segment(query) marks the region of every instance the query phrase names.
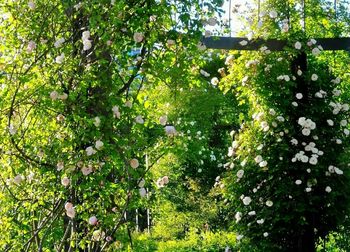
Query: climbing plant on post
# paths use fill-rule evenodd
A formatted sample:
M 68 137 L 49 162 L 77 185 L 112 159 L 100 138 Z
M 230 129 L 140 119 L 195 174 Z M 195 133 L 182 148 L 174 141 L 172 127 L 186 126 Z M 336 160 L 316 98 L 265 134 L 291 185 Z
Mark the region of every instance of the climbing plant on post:
M 340 54 L 331 54 L 323 49 L 346 49 L 348 39 L 331 40 L 313 39 L 315 35 L 324 34 L 340 35 L 346 26 L 339 15 L 337 19 L 340 25 L 337 34 L 332 33 L 335 20 L 329 20 L 322 1 L 310 1 L 306 7 L 312 5 L 314 12 L 307 11 L 306 26 L 300 24 L 306 11 L 300 10 L 300 1 L 274 1 L 270 0 L 261 5 L 261 12 L 256 19 L 250 18 L 252 41 L 241 38 L 216 40 L 207 39 L 207 45 L 213 46 L 216 42 L 222 49 L 225 40 L 230 40 L 236 42 L 225 46 L 229 49 L 257 50 L 248 52 L 234 52 L 235 60 L 229 70 L 230 74 L 221 80 L 220 86 L 226 92 L 232 88 L 235 96 L 244 104 L 248 104 L 249 112 L 243 122 L 239 131 L 232 134 L 234 139 L 227 155 L 233 159 L 226 165 L 229 169 L 228 178 L 223 181 L 225 185 L 224 193 L 228 200 L 227 206 L 233 210 L 231 227 L 237 230 L 242 249 L 264 251 L 314 251 L 319 237 L 323 238 L 346 219 L 349 208 L 349 122 L 349 105 L 342 95 L 341 90 L 349 82 L 344 75 L 340 78 L 333 73 L 337 71 L 334 63 Z M 330 26 L 324 27 L 316 25 L 320 20 L 329 22 Z M 254 37 L 261 37 L 255 41 Z

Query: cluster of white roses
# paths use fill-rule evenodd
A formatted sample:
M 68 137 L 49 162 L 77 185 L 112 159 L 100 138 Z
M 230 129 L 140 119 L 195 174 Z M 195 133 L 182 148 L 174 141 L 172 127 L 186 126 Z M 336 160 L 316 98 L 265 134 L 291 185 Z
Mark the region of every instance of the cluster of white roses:
M 308 157 L 305 153 L 304 151 L 300 151 L 292 158 L 292 162 L 300 161 L 301 162 L 305 163 L 309 163 L 312 165 L 316 165 L 318 162 L 318 158 L 324 154 L 323 151 L 319 150 L 316 148 L 316 144 L 313 142 L 308 143 L 310 144 L 303 143 L 305 151 L 308 152 L 312 152 L 311 157 Z M 292 139 L 291 142 L 293 145 L 297 145 L 298 143 L 299 142 L 295 139 Z M 311 170 L 308 169 L 308 173 L 310 171 L 311 173 Z
M 311 130 L 317 129 L 316 128 L 316 123 L 311 120 L 304 117 L 300 117 L 298 120 L 298 123 L 301 127 L 302 125 L 302 134 L 305 136 L 309 136 L 311 134 Z
M 65 205 L 66 215 L 71 218 L 73 219 L 74 218 L 76 214 L 75 209 L 72 203 L 71 202 L 67 202 Z
M 259 155 L 254 158 L 256 159 L 254 159 L 257 164 L 259 164 L 260 168 L 261 166 L 262 168 L 267 166 L 267 162 L 265 159 L 264 161 L 261 155 Z
M 57 100 L 58 99 L 62 100 L 62 101 L 67 99 L 68 98 L 68 94 L 63 92 L 64 93 L 60 94 L 56 91 L 52 91 L 50 94 L 50 98 L 53 100 Z
M 90 31 L 84 31 L 82 34 L 83 50 L 86 51 L 90 50 L 92 46 L 92 43 L 90 39 Z
M 147 194 L 147 190 L 143 187 L 145 186 L 145 182 L 146 182 L 144 178 L 140 179 L 142 180 L 139 180 L 138 184 L 140 196 L 143 197 L 145 197 Z
M 329 106 L 333 108 L 333 113 L 334 115 L 338 114 L 342 111 L 348 111 L 349 109 L 349 104 L 343 104 L 332 102 L 331 101 L 329 105 L 331 105 Z
M 158 179 L 156 182 L 157 187 L 160 188 L 164 187 L 165 186 L 169 183 L 169 177 L 167 176 L 163 176 L 163 177 Z
M 95 150 L 93 146 L 89 146 L 84 150 L 86 151 L 86 155 L 89 156 L 96 154 L 97 151 Z M 103 148 L 104 144 L 101 140 L 97 140 L 95 143 L 95 147 L 97 150 L 101 150 Z
M 338 175 L 343 175 L 343 171 L 340 169 L 332 165 L 331 164 L 328 168 L 328 171 L 326 172 L 326 176 L 329 176 L 334 173 Z

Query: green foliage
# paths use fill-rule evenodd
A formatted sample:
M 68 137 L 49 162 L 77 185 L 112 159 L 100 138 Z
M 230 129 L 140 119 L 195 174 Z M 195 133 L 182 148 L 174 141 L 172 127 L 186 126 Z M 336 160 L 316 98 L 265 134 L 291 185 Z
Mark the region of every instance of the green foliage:
M 199 232 L 196 230 L 192 229 L 185 238 L 180 240 L 176 240 L 172 239 L 164 241 L 160 241 L 156 239 L 151 235 L 144 234 L 136 235 L 134 242 L 135 246 L 133 251 L 141 251 L 176 252 L 181 251 L 179 252 L 197 251 L 214 252 L 225 251 L 226 247 L 231 248 L 231 251 L 239 251 L 235 249 L 235 244 L 236 236 L 232 233 L 228 233 L 220 232 L 216 233 L 208 232 Z
M 2 130 L 0 134 L 1 156 L 1 208 L 0 248 L 5 251 L 68 250 L 86 249 L 95 250 L 109 247 L 112 241 L 130 226 L 123 214 L 144 204 L 145 189 L 138 184 L 146 177 L 145 186 L 152 188 L 152 183 L 147 176 L 150 168 L 167 150 L 168 139 L 158 121 L 153 120 L 153 112 L 146 94 L 152 89 L 156 92 L 158 84 L 179 78 L 188 80 L 187 85 L 197 86 L 197 77 L 191 74 L 191 67 L 199 56 L 197 45 L 202 34 L 202 21 L 208 19 L 217 8 L 221 1 L 184 1 L 179 4 L 173 1 L 85 1 L 80 3 L 73 1 L 5 1 L 0 4 L 0 75 L 0 123 Z M 210 11 L 204 13 L 199 6 L 205 2 Z M 97 216 L 98 222 L 91 224 L 89 217 Z M 178 88 L 171 82 L 170 89 Z M 179 32 L 186 32 L 186 37 Z M 151 157 L 146 162 L 146 155 Z

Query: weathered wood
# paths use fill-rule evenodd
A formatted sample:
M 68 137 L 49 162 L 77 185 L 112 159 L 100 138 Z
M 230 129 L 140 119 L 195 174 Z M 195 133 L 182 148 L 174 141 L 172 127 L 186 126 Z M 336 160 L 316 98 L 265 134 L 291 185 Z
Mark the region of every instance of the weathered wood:
M 266 40 L 261 39 L 257 39 L 249 41 L 247 38 L 239 37 L 207 37 L 202 39 L 202 43 L 203 42 L 207 48 L 215 49 L 238 50 L 258 50 L 263 46 L 267 46 L 268 49 L 272 51 L 283 51 L 285 46 L 287 45 L 287 41 L 283 40 L 272 39 Z M 322 46 L 324 50 L 343 50 L 350 51 L 350 38 L 316 38 L 317 44 Z M 242 41 L 246 41 L 249 43 L 244 46 L 239 43 Z

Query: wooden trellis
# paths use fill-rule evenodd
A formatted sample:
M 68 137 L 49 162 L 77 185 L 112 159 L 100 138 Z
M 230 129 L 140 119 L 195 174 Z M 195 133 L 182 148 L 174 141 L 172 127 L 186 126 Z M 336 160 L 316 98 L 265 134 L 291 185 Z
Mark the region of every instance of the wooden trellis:
M 287 41 L 285 40 L 270 39 L 268 40 L 258 39 L 249 41 L 245 38 L 233 37 L 206 37 L 208 38 L 203 38 L 203 42 L 207 48 L 215 49 L 238 50 L 258 50 L 262 46 L 266 46 L 269 50 L 274 51 L 283 51 L 285 46 L 287 45 Z M 324 50 L 343 50 L 350 51 L 350 38 L 316 38 L 317 44 L 322 46 Z M 244 46 L 239 43 L 245 40 L 248 44 Z
M 283 40 L 271 39 L 267 40 L 259 39 L 248 41 L 248 38 L 234 37 L 205 37 L 202 41 L 204 45 L 208 48 L 213 49 L 238 50 L 258 50 L 262 46 L 267 46 L 268 49 L 272 51 L 283 51 L 285 46 L 287 45 L 287 41 Z M 350 51 L 350 38 L 316 38 L 317 44 L 322 46 L 324 50 L 343 50 Z M 305 31 L 306 26 L 305 5 L 305 1 L 303 0 L 302 3 L 302 10 L 303 28 Z M 229 26 L 231 26 L 231 8 L 233 0 L 229 0 Z M 338 0 L 334 0 L 333 5 L 335 15 L 334 18 L 337 19 L 337 4 Z M 259 0 L 258 3 L 257 14 L 259 20 L 260 17 L 260 12 L 261 0 Z M 245 39 L 248 43 L 247 45 L 243 46 L 239 43 Z

